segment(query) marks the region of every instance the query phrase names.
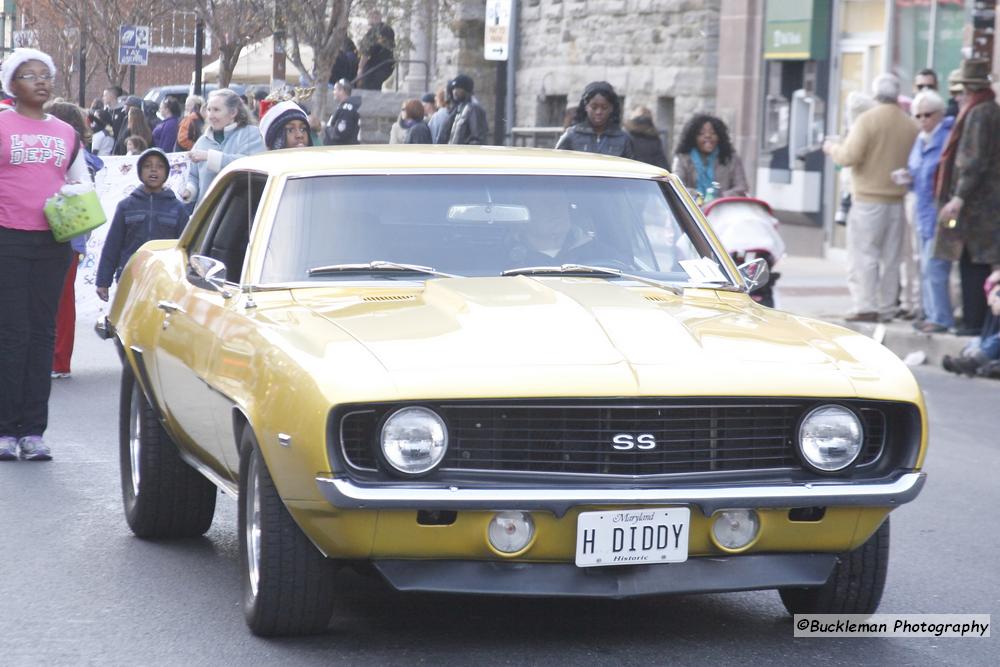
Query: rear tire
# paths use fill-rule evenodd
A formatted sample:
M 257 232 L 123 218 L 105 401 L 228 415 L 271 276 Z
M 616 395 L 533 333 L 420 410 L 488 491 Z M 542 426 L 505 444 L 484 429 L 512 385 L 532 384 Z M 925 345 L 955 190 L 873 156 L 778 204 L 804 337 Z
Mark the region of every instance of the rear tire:
M 879 529 L 860 547 L 841 556 L 826 584 L 813 588 L 791 588 L 779 590 L 781 599 L 789 614 L 871 614 L 877 610 L 884 590 L 889 556 L 890 532 L 890 521 L 888 516 Z
M 333 561 L 327 559 L 303 533 L 286 508 L 270 476 L 251 428 L 247 425 L 242 434 L 239 497 L 239 527 L 244 616 L 251 631 L 257 636 L 284 636 L 314 634 L 324 631 L 328 625 L 333 611 L 336 567 Z
M 126 520 L 134 534 L 142 538 L 184 538 L 202 536 L 212 525 L 218 489 L 213 484 L 181 459 L 178 448 L 160 424 L 140 388 L 126 360 L 122 370 L 119 423 L 119 448 L 122 494 Z

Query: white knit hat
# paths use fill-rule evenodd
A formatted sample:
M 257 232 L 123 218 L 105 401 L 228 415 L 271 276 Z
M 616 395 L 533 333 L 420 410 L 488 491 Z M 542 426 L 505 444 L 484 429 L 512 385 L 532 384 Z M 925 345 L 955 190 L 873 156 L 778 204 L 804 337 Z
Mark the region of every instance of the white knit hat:
M 12 86 L 13 77 L 17 69 L 24 63 L 32 60 L 36 60 L 41 62 L 47 66 L 52 76 L 56 75 L 56 67 L 51 57 L 47 54 L 39 50 L 30 48 L 15 48 L 0 64 L 0 83 L 7 94 L 13 95 Z

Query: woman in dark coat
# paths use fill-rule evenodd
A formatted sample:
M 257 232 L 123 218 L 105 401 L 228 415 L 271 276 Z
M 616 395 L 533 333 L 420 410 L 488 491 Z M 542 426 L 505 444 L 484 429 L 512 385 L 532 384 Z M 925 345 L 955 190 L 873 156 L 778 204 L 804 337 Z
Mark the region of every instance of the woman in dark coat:
M 424 109 L 422 101 L 418 99 L 411 99 L 406 101 L 403 110 L 404 118 L 401 123 L 405 130 L 404 140 L 403 143 L 410 144 L 429 144 L 433 143 L 431 130 L 424 119 Z
M 653 122 L 651 111 L 647 107 L 639 106 L 633 110 L 631 115 L 625 124 L 625 128 L 632 140 L 634 151 L 634 159 L 668 170 L 668 163 L 659 134 Z
M 180 118 L 182 111 L 180 104 L 174 96 L 167 96 L 160 104 L 160 113 L 163 119 L 152 131 L 153 144 L 165 152 L 173 151 L 176 142 Z
M 610 83 L 599 81 L 588 84 L 582 96 L 576 112 L 576 124 L 567 129 L 557 142 L 555 149 L 582 151 L 629 158 L 634 156 L 633 143 L 629 136 L 621 127 L 621 105 L 620 100 Z

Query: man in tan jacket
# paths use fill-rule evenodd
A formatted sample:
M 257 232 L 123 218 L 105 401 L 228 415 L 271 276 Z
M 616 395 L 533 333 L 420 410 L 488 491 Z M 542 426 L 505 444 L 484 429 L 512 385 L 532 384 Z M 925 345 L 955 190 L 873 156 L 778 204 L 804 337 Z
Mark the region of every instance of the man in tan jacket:
M 891 320 L 895 312 L 900 283 L 900 265 L 906 228 L 903 203 L 908 185 L 894 183 L 892 172 L 906 167 L 908 156 L 919 131 L 915 121 L 897 105 L 900 88 L 899 80 L 890 74 L 882 74 L 873 81 L 873 91 L 878 105 L 860 115 L 842 144 L 826 141 L 823 148 L 838 166 L 852 167 L 853 201 L 847 223 L 848 284 L 855 311 L 845 319 L 849 321 L 875 322 Z

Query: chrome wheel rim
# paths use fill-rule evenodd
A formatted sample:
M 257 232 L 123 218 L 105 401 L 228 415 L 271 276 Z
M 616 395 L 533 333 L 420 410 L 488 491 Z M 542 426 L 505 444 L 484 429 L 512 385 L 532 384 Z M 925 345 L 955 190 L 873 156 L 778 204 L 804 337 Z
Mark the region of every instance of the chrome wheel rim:
M 258 592 L 260 573 L 260 483 L 258 471 L 258 457 L 252 453 L 247 472 L 248 478 L 246 505 L 245 509 L 246 513 L 245 539 L 246 543 L 248 576 L 251 592 L 255 598 Z
M 129 450 L 130 474 L 133 496 L 137 496 L 139 492 L 140 478 L 140 461 L 142 441 L 141 407 L 142 395 L 135 383 L 133 386 L 129 420 Z

